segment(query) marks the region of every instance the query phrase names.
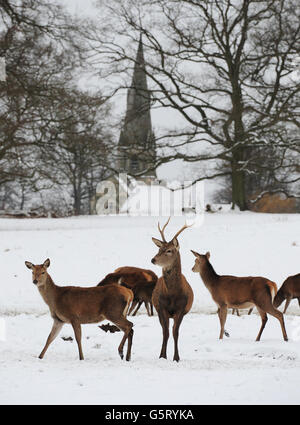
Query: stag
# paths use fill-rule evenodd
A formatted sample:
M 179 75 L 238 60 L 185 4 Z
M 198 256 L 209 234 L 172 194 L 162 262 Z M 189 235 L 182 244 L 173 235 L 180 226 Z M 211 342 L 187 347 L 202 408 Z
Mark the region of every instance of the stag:
M 179 244 L 177 238 L 182 231 L 191 226 L 185 224 L 175 235 L 170 242 L 167 242 L 164 235 L 164 231 L 170 220 L 170 217 L 161 230 L 158 222 L 158 227 L 162 240 L 151 238 L 159 250 L 158 254 L 150 261 L 154 264 L 162 267 L 162 275 L 158 280 L 153 292 L 152 299 L 154 307 L 157 311 L 163 334 L 163 339 L 160 358 L 167 358 L 167 346 L 169 335 L 169 319 L 172 318 L 174 322 L 173 325 L 174 355 L 173 360 L 178 362 L 180 360 L 178 348 L 178 343 L 179 329 L 184 316 L 190 311 L 193 301 L 193 293 L 192 289 L 181 271 L 181 262 L 179 248 Z

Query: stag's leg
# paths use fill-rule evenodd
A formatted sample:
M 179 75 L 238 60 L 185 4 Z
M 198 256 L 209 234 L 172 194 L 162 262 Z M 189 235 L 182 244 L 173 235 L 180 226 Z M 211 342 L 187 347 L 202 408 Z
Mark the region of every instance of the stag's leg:
M 167 346 L 169 335 L 169 317 L 163 311 L 159 310 L 158 313 L 160 323 L 162 327 L 163 335 L 163 341 L 161 351 L 159 358 L 163 358 L 167 359 Z
M 118 348 L 118 351 L 121 359 L 123 360 L 124 356 L 123 351 L 124 345 L 127 339 L 128 339 L 128 343 L 126 357 L 126 361 L 129 361 L 131 357 L 131 351 L 133 335 L 133 331 L 132 326 L 133 328 L 133 323 L 129 321 L 124 317 L 122 317 L 117 320 L 112 320 L 115 325 L 121 329 L 124 333 L 124 335 Z
M 153 304 L 154 303 L 150 302 L 151 314 L 152 317 L 154 315 L 153 310 Z M 299 307 L 300 305 L 300 298 L 298 299 L 299 303 Z
M 62 321 L 55 319 L 54 320 L 53 325 L 50 333 L 48 337 L 45 345 L 42 351 L 39 356 L 40 359 L 42 359 L 47 350 L 49 346 L 54 340 L 58 335 L 63 326 L 64 323 Z
M 257 336 L 256 341 L 259 341 L 261 337 L 263 331 L 268 320 L 268 319 L 267 315 L 265 311 L 258 307 L 257 308 L 257 309 L 261 317 L 262 323 L 260 330 Z
M 285 314 L 290 303 L 292 299 L 291 295 L 290 297 L 289 295 L 286 299 L 286 301 L 284 309 L 283 314 Z
M 249 315 L 251 315 L 252 311 L 253 311 L 254 307 L 253 307 L 249 309 L 248 314 Z
M 173 360 L 178 362 L 180 360 L 179 355 L 178 348 L 178 344 L 179 328 L 183 318 L 184 314 L 183 312 L 181 313 L 180 313 L 174 317 L 173 331 L 174 345 L 174 355 Z
M 224 306 L 220 306 L 218 310 L 218 314 L 220 322 L 220 326 L 221 326 L 220 332 L 219 339 L 223 339 L 223 337 L 225 329 L 225 324 L 227 316 L 227 307 L 225 304 Z
M 78 346 L 79 355 L 79 359 L 82 360 L 84 360 L 83 351 L 82 353 L 81 336 L 81 324 L 77 321 L 72 321 L 71 324 L 73 328 L 75 336 L 76 341 Z
M 298 297 L 298 302 L 300 308 L 300 297 Z

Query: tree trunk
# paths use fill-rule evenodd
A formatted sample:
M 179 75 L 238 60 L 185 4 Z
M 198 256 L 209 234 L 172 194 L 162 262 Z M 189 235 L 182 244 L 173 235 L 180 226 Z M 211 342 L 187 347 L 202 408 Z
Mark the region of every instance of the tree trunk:
M 81 190 L 74 185 L 73 186 L 74 192 L 73 190 L 74 201 L 73 203 L 74 213 L 76 216 L 81 214 Z
M 232 169 L 231 179 L 232 185 L 232 209 L 234 209 L 235 205 L 239 207 L 241 211 L 247 210 L 246 194 L 245 187 L 245 175 L 244 171 L 239 171 L 235 169 Z

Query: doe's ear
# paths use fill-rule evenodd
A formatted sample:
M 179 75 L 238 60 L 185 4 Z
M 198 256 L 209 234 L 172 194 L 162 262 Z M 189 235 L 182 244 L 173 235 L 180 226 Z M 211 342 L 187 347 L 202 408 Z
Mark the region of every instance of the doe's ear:
M 160 248 L 163 246 L 163 242 L 157 239 L 152 237 L 152 240 L 155 244 L 157 246 Z
M 25 264 L 28 269 L 32 269 L 33 268 L 33 264 L 31 262 L 25 261 Z
M 191 251 L 196 258 L 199 258 L 200 256 L 200 254 L 192 250 Z
M 208 260 L 210 259 L 210 252 L 208 252 L 210 251 L 206 252 L 206 254 L 205 254 Z
M 50 259 L 46 259 L 43 264 L 44 267 L 48 268 L 50 265 Z

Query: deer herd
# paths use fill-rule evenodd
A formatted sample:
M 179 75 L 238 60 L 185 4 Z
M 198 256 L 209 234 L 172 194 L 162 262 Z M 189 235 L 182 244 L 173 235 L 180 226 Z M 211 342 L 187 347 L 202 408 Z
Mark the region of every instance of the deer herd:
M 79 359 L 84 360 L 81 342 L 81 324 L 100 323 L 104 319 L 114 324 L 110 329 L 123 331 L 124 335 L 118 348 L 119 356 L 123 359 L 123 349 L 127 340 L 126 360 L 130 361 L 133 336 L 133 323 L 126 318 L 130 314 L 135 315 L 143 302 L 149 316 L 153 316 L 153 305 L 157 312 L 163 336 L 160 358 L 167 358 L 167 345 L 169 337 L 169 320 L 173 318 L 174 360 L 179 361 L 178 341 L 180 325 L 184 317 L 191 309 L 194 297 L 192 289 L 182 272 L 178 235 L 190 226 L 185 224 L 168 243 L 163 232 L 170 221 L 170 217 L 161 230 L 159 223 L 158 228 L 162 240 L 151 238 L 160 251 L 150 260 L 153 264 L 162 267 L 162 276 L 158 278 L 152 270 L 129 266 L 117 268 L 114 272 L 107 275 L 97 286 L 89 287 L 67 286 L 57 286 L 48 273 L 49 259 L 39 266 L 25 260 L 25 265 L 32 270 L 32 279 L 49 309 L 54 324 L 39 358 L 43 358 L 49 346 L 57 336 L 65 323 L 72 325 L 79 352 Z M 279 320 L 284 341 L 288 340 L 284 322 L 284 316 L 291 300 L 297 298 L 300 307 L 300 274 L 288 277 L 277 292 L 277 284 L 264 277 L 240 277 L 217 274 L 210 261 L 210 253 L 202 254 L 192 250 L 195 260 L 192 271 L 200 274 L 201 279 L 208 290 L 217 306 L 220 325 L 219 339 L 226 335 L 225 326 L 228 308 L 238 312 L 239 309 L 250 309 L 249 314 L 255 306 L 261 318 L 261 326 L 255 341 L 259 341 L 268 319 L 267 313 Z M 286 302 L 283 313 L 277 309 L 285 299 Z

